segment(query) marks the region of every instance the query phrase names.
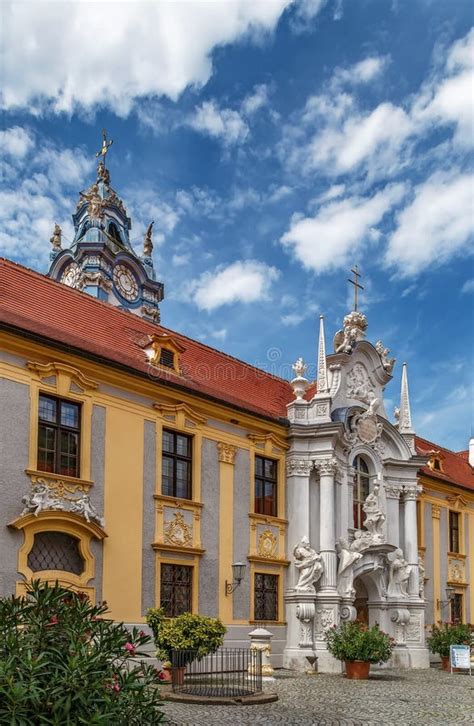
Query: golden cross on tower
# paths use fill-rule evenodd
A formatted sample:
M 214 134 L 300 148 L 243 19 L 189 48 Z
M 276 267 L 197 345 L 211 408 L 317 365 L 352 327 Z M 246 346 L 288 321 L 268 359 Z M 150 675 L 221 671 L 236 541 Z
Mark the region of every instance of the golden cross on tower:
M 360 273 L 356 264 L 351 270 L 354 275 L 354 280 L 348 278 L 348 282 L 354 285 L 354 311 L 358 311 L 358 289 L 363 290 L 364 288 L 359 282 L 358 278 L 360 277 Z
M 99 156 L 103 157 L 104 164 L 105 166 L 105 162 L 106 156 L 110 148 L 113 143 L 113 140 L 111 139 L 107 141 L 106 132 L 105 128 L 102 131 L 102 145 L 101 150 L 96 153 L 96 157 L 100 157 Z

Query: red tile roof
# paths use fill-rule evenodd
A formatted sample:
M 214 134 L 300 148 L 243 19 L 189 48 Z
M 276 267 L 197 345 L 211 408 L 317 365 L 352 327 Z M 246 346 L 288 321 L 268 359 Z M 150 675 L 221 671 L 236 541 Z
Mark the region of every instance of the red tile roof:
M 104 359 L 170 385 L 178 385 L 190 391 L 269 418 L 286 417 L 286 406 L 294 397 L 289 383 L 210 347 L 93 298 L 88 294 L 73 289 L 13 262 L 0 258 L 0 322 L 26 332 Z M 180 358 L 183 375 L 179 376 L 149 366 L 140 344 L 144 343 L 150 334 L 166 332 L 185 349 Z
M 447 483 L 456 484 L 461 487 L 474 490 L 474 469 L 469 463 L 465 452 L 454 452 L 439 445 L 417 436 L 415 442 L 417 452 L 422 455 L 427 455 L 433 452 L 440 452 L 443 471 L 434 470 L 427 466 L 422 468 L 423 473 L 433 478 L 438 479 Z

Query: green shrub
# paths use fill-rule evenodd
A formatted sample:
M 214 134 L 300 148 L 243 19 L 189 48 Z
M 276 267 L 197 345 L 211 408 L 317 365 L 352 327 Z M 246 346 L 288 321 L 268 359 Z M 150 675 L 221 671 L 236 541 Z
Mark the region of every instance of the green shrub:
M 427 640 L 428 646 L 431 652 L 439 655 L 442 657 L 449 657 L 450 653 L 450 645 L 471 645 L 471 635 L 469 626 L 464 624 L 454 624 L 444 623 L 440 626 L 432 625 L 431 634 Z
M 358 621 L 354 621 L 334 626 L 325 632 L 325 637 L 329 652 L 337 659 L 343 661 L 363 661 L 371 663 L 382 663 L 388 661 L 396 644 L 393 638 L 380 630 L 378 624 L 370 627 Z
M 162 609 L 152 609 L 147 612 L 147 621 L 154 635 L 158 657 L 163 661 L 171 661 L 171 650 L 194 650 L 198 659 L 213 653 L 222 645 L 226 628 L 219 619 L 186 613 L 172 619 L 166 619 Z
M 131 659 L 148 655 L 141 650 L 151 639 L 135 627 L 131 632 L 123 625 L 106 618 L 107 604 L 92 605 L 85 594 L 73 592 L 56 584 L 52 587 L 34 580 L 30 585 L 26 596 L 0 599 L 0 723 L 12 726 L 23 726 L 47 724 L 61 726 L 81 724 L 94 725 L 152 726 L 162 721 L 156 669 L 149 665 L 135 664 Z

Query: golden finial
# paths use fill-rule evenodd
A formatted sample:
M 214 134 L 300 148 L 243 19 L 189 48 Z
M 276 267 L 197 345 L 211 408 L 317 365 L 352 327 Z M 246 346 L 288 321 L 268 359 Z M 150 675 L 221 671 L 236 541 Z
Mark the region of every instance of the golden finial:
M 104 166 L 105 162 L 106 156 L 110 148 L 113 143 L 113 139 L 107 140 L 106 134 L 106 130 L 104 128 L 102 131 L 102 146 L 100 151 L 96 152 L 96 158 L 100 156 L 104 159 Z

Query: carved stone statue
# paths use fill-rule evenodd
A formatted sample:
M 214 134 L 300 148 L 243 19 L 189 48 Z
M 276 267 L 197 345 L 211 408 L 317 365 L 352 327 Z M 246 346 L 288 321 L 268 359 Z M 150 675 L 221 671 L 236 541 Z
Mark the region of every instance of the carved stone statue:
M 42 511 L 49 509 L 61 510 L 65 508 L 63 504 L 57 497 L 52 496 L 48 487 L 44 484 L 39 483 L 34 485 L 31 493 L 22 497 L 22 502 L 24 506 L 21 516 L 32 513 L 36 516 Z
M 400 597 L 404 598 L 408 597 L 407 586 L 412 568 L 403 557 L 403 551 L 399 548 L 391 555 L 387 555 L 390 562 L 389 573 L 389 578 L 387 594 L 393 597 Z
M 388 357 L 390 350 L 384 347 L 381 340 L 378 340 L 375 344 L 375 348 L 379 354 L 383 368 L 391 375 L 393 368 L 396 361 L 394 358 L 390 359 Z
M 60 226 L 56 223 L 54 227 L 54 231 L 52 237 L 50 238 L 50 242 L 52 246 L 53 251 L 58 252 L 62 249 L 62 230 Z
M 92 219 L 102 219 L 104 215 L 103 211 L 106 203 L 99 194 L 98 186 L 97 183 L 92 185 L 89 191 L 85 193 L 81 191 L 80 195 L 81 199 L 88 202 L 89 217 Z
M 336 548 L 339 553 L 339 563 L 337 577 L 337 586 L 338 594 L 342 597 L 351 598 L 355 595 L 355 591 L 353 587 L 353 582 L 354 576 L 353 569 L 356 562 L 361 559 L 363 555 L 359 552 L 350 550 L 348 541 L 344 538 L 340 538 Z
M 304 377 L 307 367 L 302 357 L 299 357 L 296 362 L 292 366 L 292 368 L 295 373 L 295 377 L 290 383 L 293 389 L 295 396 L 298 401 L 302 399 L 310 384 L 308 380 Z
M 293 551 L 294 563 L 299 573 L 299 579 L 294 589 L 301 591 L 308 591 L 310 592 L 314 590 L 314 584 L 319 580 L 323 573 L 324 569 L 324 565 L 321 555 L 314 550 L 310 545 L 308 538 L 305 535 L 295 547 Z
M 423 559 L 419 557 L 418 567 L 419 577 L 419 595 L 420 599 L 424 600 L 425 575 L 425 569 Z
M 361 312 L 353 311 L 344 317 L 343 324 L 343 329 L 338 331 L 334 338 L 334 349 L 335 353 L 351 353 L 356 343 L 365 337 L 365 331 L 367 327 L 367 319 Z
M 103 161 L 101 160 L 98 165 L 97 170 L 97 181 L 101 181 L 107 185 L 109 185 L 110 181 L 110 174 Z
M 149 225 L 146 231 L 144 239 L 143 248 L 143 253 L 145 257 L 151 257 L 153 249 L 152 233 L 153 229 L 154 221 L 152 221 Z
M 375 484 L 373 491 L 366 498 L 362 508 L 366 516 L 365 518 L 364 525 L 367 530 L 370 534 L 372 539 L 372 544 L 383 543 L 383 536 L 382 527 L 386 519 L 385 515 L 380 508 L 379 503 L 379 485 Z
M 105 524 L 104 519 L 100 516 L 90 500 L 90 497 L 86 494 L 82 494 L 73 504 L 71 508 L 71 512 L 78 514 L 84 517 L 87 522 L 95 521 L 103 528 Z
M 373 544 L 371 535 L 369 532 L 361 530 L 356 530 L 354 533 L 354 539 L 351 544 L 349 548 L 351 552 L 361 552 L 369 547 Z

